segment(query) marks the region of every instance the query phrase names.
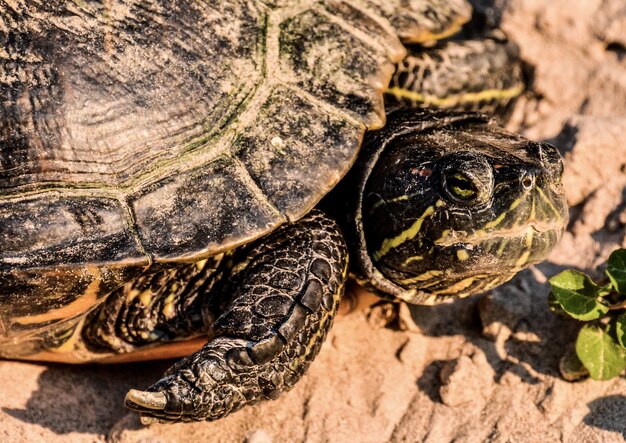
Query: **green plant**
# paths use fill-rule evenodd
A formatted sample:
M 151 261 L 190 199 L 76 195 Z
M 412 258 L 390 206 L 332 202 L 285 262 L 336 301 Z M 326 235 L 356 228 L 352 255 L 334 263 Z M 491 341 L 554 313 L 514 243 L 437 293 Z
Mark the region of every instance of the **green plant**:
M 561 371 L 566 379 L 574 380 L 588 374 L 595 380 L 607 380 L 620 374 L 626 367 L 626 249 L 620 249 L 613 252 L 608 259 L 606 273 L 608 280 L 599 284 L 585 274 L 574 270 L 567 270 L 551 278 L 550 282 L 552 289 L 550 296 L 550 305 L 553 310 L 564 313 L 582 322 L 588 322 L 580 329 L 576 342 L 575 355 L 566 355 L 561 364 Z

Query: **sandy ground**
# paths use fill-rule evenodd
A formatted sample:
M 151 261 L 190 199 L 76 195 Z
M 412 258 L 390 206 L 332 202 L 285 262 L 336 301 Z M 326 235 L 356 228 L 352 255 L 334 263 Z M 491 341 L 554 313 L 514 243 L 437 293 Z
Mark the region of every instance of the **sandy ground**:
M 623 441 L 626 436 L 626 381 L 623 377 L 607 382 L 585 381 L 571 384 L 558 377 L 558 359 L 575 338 L 577 323 L 555 316 L 546 310 L 547 287 L 544 279 L 569 266 L 599 275 L 599 266 L 613 248 L 626 246 L 626 66 L 626 3 L 622 0 L 508 0 L 502 22 L 509 36 L 520 45 L 523 57 L 534 69 L 534 87 L 517 108 L 510 127 L 532 138 L 554 142 L 565 156 L 567 196 L 572 207 L 569 230 L 548 261 L 524 273 L 492 294 L 430 308 L 402 309 L 404 323 L 410 330 L 384 327 L 380 311 L 358 313 L 339 319 L 315 364 L 297 387 L 277 400 L 248 408 L 216 423 L 141 426 L 135 416 L 127 413 L 121 405 L 127 388 L 149 386 L 169 363 L 76 367 L 0 362 L 0 441 L 201 441 L 266 443 L 271 441 L 344 442 L 451 442 L 537 442 L 541 441 L 596 442 Z

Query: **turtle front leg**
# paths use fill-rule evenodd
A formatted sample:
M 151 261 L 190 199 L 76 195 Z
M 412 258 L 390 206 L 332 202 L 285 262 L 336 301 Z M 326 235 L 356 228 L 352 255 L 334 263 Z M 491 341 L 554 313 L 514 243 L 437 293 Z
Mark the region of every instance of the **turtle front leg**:
M 292 387 L 302 376 L 318 352 L 331 325 L 344 289 L 347 267 L 347 249 L 343 238 L 336 224 L 319 211 L 314 211 L 304 219 L 294 224 L 283 227 L 254 245 L 235 254 L 231 273 L 226 286 L 226 294 L 232 294 L 225 310 L 213 325 L 214 337 L 201 350 L 182 360 L 169 369 L 163 378 L 145 391 L 130 390 L 126 397 L 126 406 L 140 413 L 144 422 L 163 421 L 216 420 L 246 405 L 262 400 L 275 398 L 282 392 Z

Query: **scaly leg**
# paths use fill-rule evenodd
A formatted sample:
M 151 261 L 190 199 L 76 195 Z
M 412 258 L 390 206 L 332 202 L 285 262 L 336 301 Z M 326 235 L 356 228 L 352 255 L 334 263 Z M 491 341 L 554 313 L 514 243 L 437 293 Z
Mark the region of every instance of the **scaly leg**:
M 88 315 L 81 333 L 81 341 L 89 352 L 97 354 L 116 354 L 131 353 L 143 348 L 211 333 L 211 327 L 220 311 L 219 286 L 227 259 L 222 254 L 196 263 L 169 267 L 152 269 L 113 293 L 95 310 Z
M 214 338 L 199 351 L 179 362 L 167 371 L 165 377 L 144 391 L 132 390 L 126 396 L 126 406 L 141 413 L 145 421 L 213 420 L 218 419 L 246 405 L 265 399 L 271 399 L 294 385 L 301 377 L 317 354 L 330 327 L 344 289 L 347 267 L 347 249 L 337 225 L 319 211 L 315 211 L 299 222 L 282 228 L 248 248 L 244 248 L 233 256 L 232 270 L 224 289 L 232 295 L 226 309 L 213 325 Z

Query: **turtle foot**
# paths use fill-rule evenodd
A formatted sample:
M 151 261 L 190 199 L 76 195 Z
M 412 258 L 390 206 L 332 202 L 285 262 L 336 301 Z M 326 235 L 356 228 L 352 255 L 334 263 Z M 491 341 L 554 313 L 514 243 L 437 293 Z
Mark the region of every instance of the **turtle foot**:
M 142 423 L 189 421 L 198 420 L 216 420 L 244 406 L 249 398 L 260 395 L 254 388 L 258 383 L 254 376 L 256 367 L 248 367 L 248 374 L 228 356 L 241 349 L 242 341 L 236 339 L 218 338 L 207 345 L 201 350 L 182 360 L 172 367 L 162 379 L 144 391 L 132 389 L 126 395 L 125 406 L 141 414 Z
M 344 288 L 347 266 L 347 249 L 338 227 L 320 212 L 313 210 L 310 215 L 299 222 L 280 229 L 250 250 L 245 250 L 242 257 L 234 256 L 233 260 L 240 263 L 233 267 L 225 293 L 232 294 L 232 300 L 213 325 L 214 338 L 201 349 L 180 361 L 167 371 L 162 379 L 144 391 L 130 390 L 126 398 L 126 406 L 142 415 L 143 422 L 165 421 L 217 420 L 247 405 L 261 400 L 272 399 L 293 386 L 302 376 L 318 353 L 336 314 Z

